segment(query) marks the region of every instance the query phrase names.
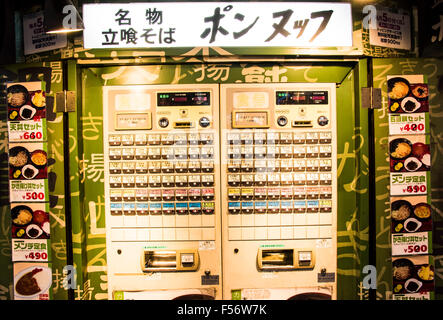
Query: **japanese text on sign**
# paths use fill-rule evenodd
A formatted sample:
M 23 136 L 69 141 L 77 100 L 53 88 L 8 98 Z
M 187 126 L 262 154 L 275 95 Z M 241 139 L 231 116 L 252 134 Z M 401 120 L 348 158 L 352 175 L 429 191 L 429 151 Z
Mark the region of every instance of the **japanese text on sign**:
M 115 4 L 85 4 L 83 10 L 85 28 L 84 33 L 84 48 L 126 48 L 149 47 L 183 47 L 206 46 L 290 46 L 311 47 L 334 46 L 352 46 L 352 24 L 350 3 L 287 3 L 262 3 L 201 3 L 197 5 L 190 3 L 147 3 Z

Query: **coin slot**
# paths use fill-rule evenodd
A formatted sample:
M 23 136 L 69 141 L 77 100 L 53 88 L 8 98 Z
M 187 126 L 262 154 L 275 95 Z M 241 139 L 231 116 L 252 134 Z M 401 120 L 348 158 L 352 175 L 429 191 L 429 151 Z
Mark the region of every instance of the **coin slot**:
M 292 127 L 313 127 L 312 121 L 305 120 L 305 121 L 298 120 L 294 120 L 292 123 Z

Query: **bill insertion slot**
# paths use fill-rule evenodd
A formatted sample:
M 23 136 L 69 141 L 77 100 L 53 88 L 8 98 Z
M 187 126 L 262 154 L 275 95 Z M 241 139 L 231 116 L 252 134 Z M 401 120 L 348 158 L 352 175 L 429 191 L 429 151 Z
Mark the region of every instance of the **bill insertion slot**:
M 292 123 L 292 127 L 311 127 L 313 126 L 312 121 L 308 120 L 304 121 L 305 120 L 294 120 Z
M 174 122 L 174 128 L 192 128 L 194 127 L 193 122 L 189 121 L 181 121 L 179 122 Z

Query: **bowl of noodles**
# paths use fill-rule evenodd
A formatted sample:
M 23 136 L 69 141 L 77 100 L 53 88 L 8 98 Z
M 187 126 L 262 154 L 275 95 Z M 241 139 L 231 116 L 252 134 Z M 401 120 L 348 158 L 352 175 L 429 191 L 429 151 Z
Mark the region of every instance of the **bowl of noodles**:
M 408 201 L 404 200 L 397 200 L 391 203 L 391 217 L 392 219 L 397 221 L 401 221 L 405 220 L 411 216 L 413 212 L 413 208 L 411 204 Z
M 392 270 L 393 274 L 393 278 L 398 281 L 404 281 L 414 276 L 414 272 L 415 270 L 413 262 L 411 260 L 404 258 L 399 258 L 401 259 L 396 259 L 393 263 L 393 268 Z
M 410 86 L 409 82 L 405 79 L 401 77 L 396 77 L 388 80 L 388 97 L 393 100 L 398 100 L 402 99 L 408 95 L 410 91 Z
M 16 206 L 11 209 L 11 213 L 12 223 L 17 226 L 19 227 L 23 227 L 28 225 L 32 222 L 33 216 L 33 211 L 30 207 L 23 205 L 20 205 Z
M 9 106 L 13 107 L 14 108 L 19 108 L 24 105 L 28 101 L 29 95 L 29 93 L 27 89 L 22 85 L 17 84 L 10 86 L 7 90 L 7 99 Z
M 29 151 L 25 148 L 21 146 L 14 146 L 16 147 L 12 147 L 9 151 L 9 163 L 12 168 L 21 168 L 27 164 L 29 160 Z
M 402 138 L 398 138 L 393 140 L 389 143 L 389 150 L 390 156 L 392 159 L 401 160 L 406 159 L 412 152 L 412 144 L 408 139 Z

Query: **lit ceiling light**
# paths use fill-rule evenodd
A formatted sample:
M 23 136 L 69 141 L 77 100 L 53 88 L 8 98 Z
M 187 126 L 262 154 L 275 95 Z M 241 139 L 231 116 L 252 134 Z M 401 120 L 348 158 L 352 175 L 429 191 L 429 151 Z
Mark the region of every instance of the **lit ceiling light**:
M 79 14 L 77 8 L 73 4 L 71 0 L 45 0 L 44 13 L 44 17 L 45 33 L 69 33 L 78 31 L 82 31 L 84 28 L 82 19 Z

